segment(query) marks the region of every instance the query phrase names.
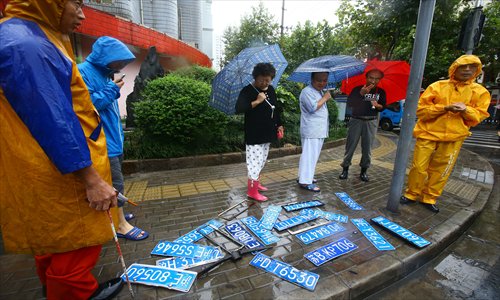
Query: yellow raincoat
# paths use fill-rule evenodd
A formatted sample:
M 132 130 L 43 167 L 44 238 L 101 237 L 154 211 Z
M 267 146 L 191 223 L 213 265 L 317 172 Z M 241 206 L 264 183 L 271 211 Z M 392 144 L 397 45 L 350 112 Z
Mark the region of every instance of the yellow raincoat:
M 462 55 L 449 68 L 449 79 L 436 82 L 430 85 L 422 95 L 419 101 L 417 112 L 418 121 L 414 130 L 414 135 L 417 139 L 414 150 L 412 166 L 408 176 L 408 184 L 404 195 L 407 199 L 416 201 L 419 197 L 421 202 L 428 204 L 435 204 L 437 199 L 441 195 L 457 159 L 462 145 L 466 137 L 470 135 L 469 128 L 476 125 L 489 116 L 487 112 L 490 100 L 490 94 L 484 87 L 473 82 L 481 71 L 481 62 L 478 57 L 471 55 Z M 455 71 L 459 65 L 476 64 L 478 68 L 477 73 L 466 82 L 462 82 L 455 79 Z M 444 107 L 459 102 L 466 104 L 466 110 L 462 112 L 454 112 L 446 111 Z
M 75 63 L 69 37 L 61 34 L 58 28 L 65 0 L 11 0 L 5 11 L 6 18 L 0 19 L 0 77 L 0 224 L 6 252 L 41 254 L 65 252 L 90 246 L 103 244 L 113 238 L 107 213 L 90 209 L 84 185 L 72 172 L 90 163 L 104 180 L 111 184 L 111 179 L 104 132 L 99 125 L 99 117 L 91 101 L 88 91 Z M 62 153 L 83 152 L 89 159 L 78 162 L 64 172 L 49 157 L 51 147 L 56 152 Z M 42 128 L 53 123 L 74 135 L 48 136 L 36 138 Z M 69 148 L 73 137 L 81 138 L 85 149 Z M 40 108 L 50 113 L 46 120 L 36 126 L 30 123 L 31 119 L 44 118 L 46 113 Z M 37 64 L 46 69 L 34 70 L 32 64 Z M 7 32 L 21 35 L 9 39 Z M 51 144 L 46 148 L 41 146 L 47 139 Z M 55 117 L 51 115 L 54 111 L 63 113 Z M 19 51 L 17 47 L 25 47 L 28 51 Z M 68 155 L 68 159 L 76 160 L 73 155 Z M 28 89 L 38 85 L 44 88 Z M 69 124 L 66 120 L 73 120 L 75 124 Z M 11 78 L 20 74 L 23 78 Z M 18 32 L 11 28 L 22 28 Z M 64 104 L 70 108 L 64 111 Z M 58 77 L 51 76 L 57 72 Z M 30 118 L 25 119 L 26 113 Z M 9 48 L 8 43 L 14 45 Z
M 414 130 L 414 137 L 436 141 L 454 141 L 465 138 L 470 135 L 469 128 L 475 126 L 488 117 L 489 115 L 487 111 L 490 100 L 490 94 L 483 86 L 474 82 L 476 77 L 481 73 L 481 62 L 477 56 L 471 55 L 463 55 L 456 60 L 449 68 L 449 79 L 438 81 L 430 85 L 420 97 L 417 112 L 418 121 Z M 475 64 L 479 66 L 475 75 L 468 81 L 464 82 L 460 82 L 453 78 L 458 65 Z M 445 111 L 444 107 L 456 102 L 464 102 L 467 107 L 465 113 L 455 113 Z

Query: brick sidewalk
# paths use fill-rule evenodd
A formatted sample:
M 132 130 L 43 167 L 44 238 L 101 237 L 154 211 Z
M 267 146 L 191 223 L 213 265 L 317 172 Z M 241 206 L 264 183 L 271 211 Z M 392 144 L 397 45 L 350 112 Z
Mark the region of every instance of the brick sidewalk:
M 399 216 L 385 211 L 396 148 L 396 136 L 392 134 L 379 134 L 373 152 L 372 166 L 369 170 L 371 181 L 366 183 L 359 180 L 359 154 L 355 155 L 348 180 L 341 182 L 338 178 L 343 150 L 342 146 L 323 151 L 317 169 L 318 184 L 322 189 L 321 193 L 314 194 L 299 188 L 296 183 L 299 156 L 295 155 L 270 160 L 264 170 L 262 181 L 271 189 L 265 193 L 271 201 L 255 204 L 237 218 L 252 216 L 260 218 L 268 205 L 317 199 L 326 203 L 322 210 L 339 212 L 353 218 L 370 218 L 383 215 L 429 240 L 433 243 L 420 251 L 382 230 L 377 230 L 395 247 L 396 251 L 377 251 L 357 230 L 352 223 L 342 224 L 347 230 L 306 246 L 286 232 L 276 233 L 282 238 L 272 249 L 265 251 L 266 255 L 320 275 L 318 284 L 314 292 L 310 292 L 249 265 L 250 255 L 235 263 L 227 261 L 203 277 L 197 279 L 190 292 L 186 294 L 165 289 L 135 285 L 134 289 L 139 299 L 250 299 L 359 298 L 406 275 L 423 264 L 437 254 L 456 238 L 482 209 L 492 188 L 491 184 L 483 179 L 491 175 L 492 169 L 486 161 L 472 152 L 463 149 L 453 173 L 439 202 L 440 212 L 435 215 L 420 205 L 402 206 Z M 127 207 L 127 211 L 135 213 L 136 217 L 131 223 L 150 232 L 150 238 L 139 242 L 120 240 L 126 263 L 154 264 L 158 257 L 151 257 L 150 252 L 160 240 L 173 240 L 211 219 L 216 218 L 218 213 L 237 203 L 246 199 L 246 168 L 244 163 L 218 166 L 139 174 L 126 177 L 126 195 L 141 205 L 137 207 Z M 40 284 L 36 276 L 33 258 L 22 255 L 1 255 L 0 260 L 0 299 L 38 299 L 42 297 Z M 316 268 L 302 255 L 342 237 L 346 237 L 357 245 L 358 249 Z M 117 255 L 113 242 L 104 246 L 99 263 L 93 271 L 100 283 L 121 274 L 121 267 L 117 260 Z M 362 211 L 352 211 L 334 196 L 334 192 L 346 192 L 366 209 Z M 470 177 L 471 169 L 484 174 L 482 183 L 477 177 Z M 128 291 L 125 287 L 118 298 L 129 299 Z M 282 220 L 294 215 L 283 211 L 280 217 Z

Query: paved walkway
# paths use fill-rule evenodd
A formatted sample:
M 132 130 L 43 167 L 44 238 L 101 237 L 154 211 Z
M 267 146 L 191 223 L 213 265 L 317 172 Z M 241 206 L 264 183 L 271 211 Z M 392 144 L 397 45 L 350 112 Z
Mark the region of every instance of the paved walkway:
M 235 262 L 228 261 L 196 281 L 189 293 L 185 294 L 165 289 L 143 286 L 133 286 L 139 299 L 320 299 L 332 297 L 342 299 L 361 298 L 413 271 L 435 256 L 460 235 L 484 206 L 492 188 L 493 169 L 484 159 L 470 151 L 462 150 L 456 166 L 442 196 L 439 201 L 440 213 L 434 214 L 420 205 L 402 206 L 399 214 L 391 214 L 385 210 L 395 155 L 397 135 L 381 133 L 377 138 L 373 154 L 372 166 L 369 170 L 370 182 L 366 183 L 359 180 L 359 154 L 355 155 L 348 180 L 342 181 L 338 179 L 343 146 L 323 150 L 317 170 L 317 180 L 322 192 L 314 194 L 299 188 L 296 183 L 299 156 L 295 155 L 269 160 L 261 179 L 270 189 L 266 194 L 271 200 L 264 203 L 258 203 L 239 215 L 238 219 L 248 216 L 260 218 L 267 206 L 314 199 L 322 200 L 326 205 L 322 209 L 347 215 L 351 218 L 371 218 L 382 215 L 422 236 L 433 243 L 421 251 L 373 225 L 397 249 L 393 251 L 378 251 L 357 230 L 352 223 L 342 224 L 346 230 L 307 246 L 287 232 L 279 232 L 280 241 L 264 253 L 302 270 L 307 270 L 321 275 L 315 291 L 311 292 L 250 266 L 251 256 L 245 256 L 242 260 Z M 150 252 L 160 240 L 173 240 L 209 220 L 217 217 L 218 213 L 237 203 L 246 199 L 246 166 L 240 163 L 227 165 L 149 173 L 135 174 L 126 178 L 126 195 L 141 205 L 126 208 L 138 216 L 131 223 L 150 232 L 151 236 L 144 241 L 134 242 L 121 240 L 122 249 L 127 263 L 155 264 L 158 257 L 151 257 Z M 42 297 L 32 258 L 24 255 L 1 255 L 0 260 L 0 299 L 38 299 Z M 359 249 L 316 268 L 302 256 L 306 253 L 345 236 L 357 245 Z M 113 242 L 104 246 L 99 263 L 93 272 L 101 283 L 122 273 Z M 336 198 L 334 193 L 343 191 L 347 193 L 366 210 L 353 211 Z M 126 288 L 119 294 L 118 299 L 130 299 Z M 285 219 L 295 214 L 282 212 L 280 219 Z

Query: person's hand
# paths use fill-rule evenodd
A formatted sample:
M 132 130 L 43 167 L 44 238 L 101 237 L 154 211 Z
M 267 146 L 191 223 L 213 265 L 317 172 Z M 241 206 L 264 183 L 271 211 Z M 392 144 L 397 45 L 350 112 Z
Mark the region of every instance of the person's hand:
M 116 192 L 113 187 L 103 180 L 94 168 L 90 166 L 83 169 L 77 170 L 74 174 L 82 180 L 85 186 L 87 198 L 89 202 L 89 206 L 94 209 L 99 211 L 103 211 L 107 210 L 111 207 L 117 206 L 117 196 Z
M 361 88 L 360 93 L 363 96 L 370 92 L 371 90 L 372 88 L 373 90 L 374 85 L 372 84 L 366 84 Z
M 113 80 L 113 81 L 120 89 L 124 84 L 124 83 L 123 79 L 119 79 L 121 78 Z
M 266 98 L 266 94 L 264 92 L 260 92 L 262 93 L 259 93 L 256 100 L 255 100 L 257 103 L 258 104 L 262 103 Z
M 324 95 L 323 96 L 326 101 L 330 100 L 332 97 L 330 91 L 326 91 Z
M 373 101 L 370 101 L 373 108 L 375 108 L 379 109 L 383 107 L 383 106 L 376 101 L 375 100 L 371 100 Z
M 466 110 L 466 105 L 464 103 L 460 102 L 455 102 L 457 103 L 452 103 L 452 104 L 445 107 L 446 112 L 447 111 L 456 112 L 461 112 Z

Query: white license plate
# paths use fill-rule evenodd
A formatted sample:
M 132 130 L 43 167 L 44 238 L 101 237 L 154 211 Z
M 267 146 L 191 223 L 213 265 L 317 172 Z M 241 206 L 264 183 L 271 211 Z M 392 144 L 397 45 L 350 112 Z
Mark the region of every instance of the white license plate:
M 177 269 L 168 269 L 163 267 L 150 265 L 138 264 L 132 264 L 127 270 L 127 274 L 130 281 L 132 283 L 166 288 L 183 292 L 188 292 L 196 279 L 197 273 L 195 272 Z M 127 281 L 124 273 L 121 277 L 123 281 Z

